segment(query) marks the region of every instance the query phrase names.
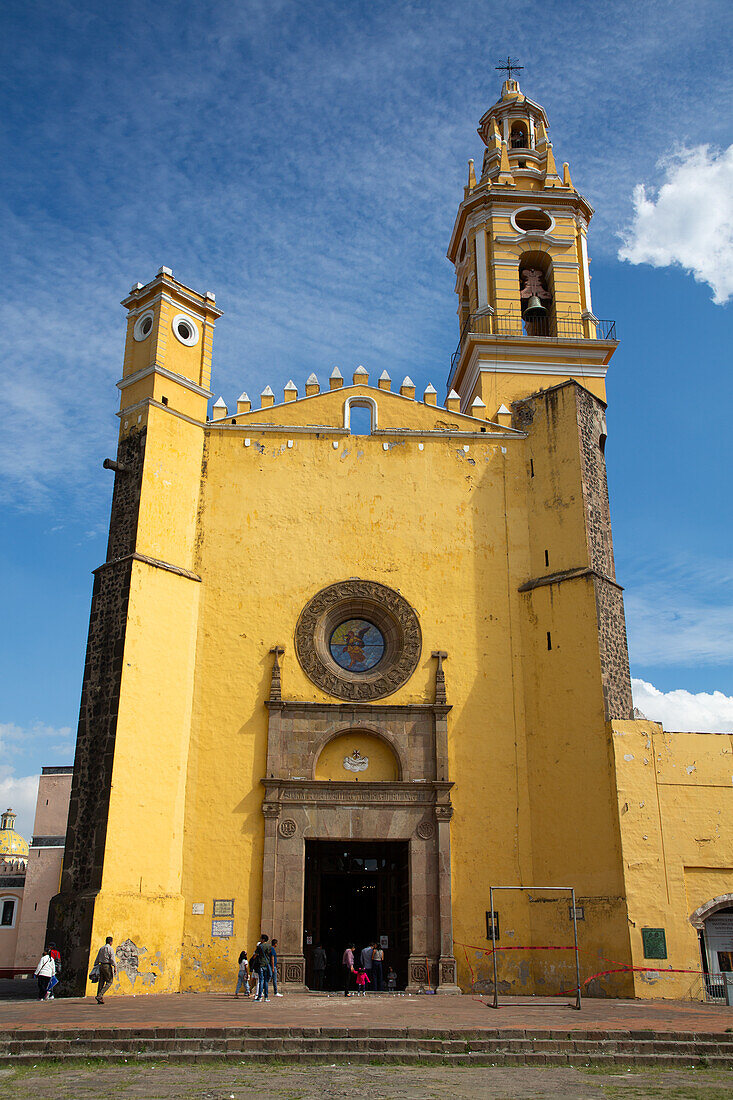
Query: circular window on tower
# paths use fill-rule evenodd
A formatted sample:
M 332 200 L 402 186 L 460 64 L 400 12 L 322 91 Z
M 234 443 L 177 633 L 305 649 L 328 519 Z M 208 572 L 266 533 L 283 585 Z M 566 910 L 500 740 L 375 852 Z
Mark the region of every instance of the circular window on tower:
M 514 212 L 511 216 L 511 223 L 516 230 L 523 233 L 532 231 L 549 232 L 553 230 L 555 226 L 555 221 L 550 215 L 541 209 L 531 208 L 525 208 Z
M 144 341 L 151 333 L 153 328 L 154 318 L 154 314 L 152 310 L 148 310 L 139 316 L 134 326 L 133 334 L 136 341 Z
M 329 646 L 331 655 L 339 666 L 349 672 L 365 672 L 376 667 L 384 655 L 385 643 L 381 631 L 372 623 L 360 618 L 346 620 L 336 628 L 331 635 Z
M 334 584 L 316 594 L 303 609 L 295 630 L 296 654 L 303 670 L 315 684 L 330 694 L 345 700 L 369 700 L 389 695 L 406 682 L 415 670 L 421 654 L 421 631 L 415 611 L 399 593 L 377 582 L 354 579 Z
M 192 318 L 184 314 L 180 314 L 173 318 L 172 326 L 174 334 L 180 342 L 187 346 L 193 346 L 198 342 L 199 336 L 198 328 Z

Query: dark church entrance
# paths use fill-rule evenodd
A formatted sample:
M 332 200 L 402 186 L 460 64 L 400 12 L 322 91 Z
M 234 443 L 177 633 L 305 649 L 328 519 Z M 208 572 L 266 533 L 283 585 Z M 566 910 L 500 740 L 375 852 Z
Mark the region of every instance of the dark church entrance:
M 306 961 L 306 986 L 313 988 L 313 950 L 319 942 L 324 946 L 328 961 L 324 989 L 343 989 L 341 962 L 345 947 L 350 942 L 356 944 L 357 954 L 367 944 L 386 938 L 384 966 L 385 981 L 390 966 L 397 972 L 397 989 L 404 989 L 407 983 L 407 968 L 409 952 L 409 841 L 335 841 L 305 840 L 304 954 Z

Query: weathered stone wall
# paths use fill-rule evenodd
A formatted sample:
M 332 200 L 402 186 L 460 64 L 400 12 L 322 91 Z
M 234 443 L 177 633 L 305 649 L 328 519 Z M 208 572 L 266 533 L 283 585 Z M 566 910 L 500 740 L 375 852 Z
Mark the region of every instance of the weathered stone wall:
M 599 645 L 606 716 L 608 720 L 633 718 L 633 707 L 625 617 L 622 590 L 613 583 L 597 578 L 595 584 Z
M 607 720 L 632 718 L 633 712 L 626 627 L 622 591 L 615 583 L 615 571 L 608 488 L 604 449 L 606 430 L 605 409 L 602 403 L 580 387 L 576 387 L 578 430 L 582 485 L 585 510 L 589 565 L 597 574 L 595 588 L 603 687 Z
M 48 936 L 60 945 L 65 961 L 62 980 L 64 992 L 83 993 L 95 894 L 100 890 L 122 671 L 132 560 L 135 543 L 145 445 L 145 432 L 129 436 L 119 444 L 118 461 L 125 469 L 115 474 L 107 562 L 95 571 L 65 849 L 60 893 L 50 902 Z
M 576 385 L 578 434 L 583 495 L 585 508 L 588 549 L 588 563 L 591 568 L 608 577 L 615 578 L 615 574 L 608 488 L 605 459 L 602 444 L 606 441 L 605 406 L 586 390 Z

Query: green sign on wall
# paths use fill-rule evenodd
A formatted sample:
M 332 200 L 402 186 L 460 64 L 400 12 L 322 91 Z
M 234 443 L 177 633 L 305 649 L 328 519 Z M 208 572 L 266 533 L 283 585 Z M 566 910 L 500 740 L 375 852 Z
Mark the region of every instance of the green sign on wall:
M 644 957 L 647 959 L 667 959 L 666 937 L 664 928 L 642 928 L 642 934 Z

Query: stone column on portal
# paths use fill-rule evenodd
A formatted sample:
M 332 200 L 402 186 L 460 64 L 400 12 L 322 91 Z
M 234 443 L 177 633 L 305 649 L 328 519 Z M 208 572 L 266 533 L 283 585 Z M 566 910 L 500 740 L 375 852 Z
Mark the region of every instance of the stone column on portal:
M 440 934 L 439 977 L 437 988 L 437 993 L 448 994 L 457 994 L 461 992 L 456 981 L 456 965 L 453 950 L 451 879 L 450 824 L 453 811 L 449 802 L 436 805 L 435 812 L 438 835 L 438 867 Z
M 303 919 L 305 876 L 305 846 L 303 832 L 303 816 L 285 803 L 284 815 L 278 823 L 277 836 L 277 880 L 275 890 L 274 918 L 270 935 L 279 938 L 278 956 L 281 970 L 280 978 L 282 985 L 292 992 L 305 991 L 305 958 L 303 952 Z M 295 817 L 287 816 L 294 811 Z
M 408 982 L 406 988 L 408 992 L 417 992 L 421 987 L 426 988 L 430 978 L 429 967 L 437 962 L 435 950 L 436 944 L 430 942 L 429 930 L 434 921 L 430 921 L 429 906 L 434 904 L 435 874 L 431 874 L 429 844 L 413 836 L 410 842 L 410 952 L 408 963 Z M 431 892 L 431 878 L 433 887 Z
M 272 929 L 275 918 L 275 894 L 277 863 L 277 830 L 280 811 L 280 801 L 269 800 L 275 792 L 267 791 L 262 807 L 262 811 L 265 821 L 263 856 L 262 892 L 261 915 L 261 930 Z

